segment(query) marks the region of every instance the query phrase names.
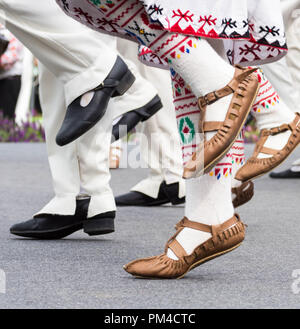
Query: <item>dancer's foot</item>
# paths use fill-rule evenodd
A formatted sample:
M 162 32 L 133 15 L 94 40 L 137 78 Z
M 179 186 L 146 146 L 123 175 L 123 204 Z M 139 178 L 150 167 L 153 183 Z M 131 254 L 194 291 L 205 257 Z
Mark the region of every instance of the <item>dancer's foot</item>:
M 41 239 L 60 239 L 82 229 L 89 235 L 100 235 L 114 232 L 114 225 L 115 211 L 113 211 L 98 215 L 92 218 L 87 219 L 87 214 L 90 198 L 83 198 L 77 200 L 76 214 L 72 216 L 52 215 L 41 215 L 27 221 L 13 225 L 10 230 L 12 234 L 23 237 Z
M 234 208 L 237 208 L 243 205 L 248 202 L 253 198 L 254 194 L 254 183 L 251 181 L 247 181 L 249 182 L 243 183 L 238 187 L 232 188 L 232 194 L 236 196 L 233 199 L 233 204 Z
M 120 119 L 113 127 L 112 133 L 113 141 L 115 141 L 125 136 L 129 132 L 136 127 L 138 123 L 146 121 L 159 111 L 163 106 L 160 98 L 157 94 L 152 100 L 142 107 L 128 112 L 123 115 Z M 126 129 L 121 128 L 119 127 L 126 126 Z
M 222 157 L 224 157 L 233 144 L 240 132 L 245 122 L 255 100 L 259 87 L 259 83 L 256 77 L 253 73 L 256 69 L 251 69 L 236 67 L 234 78 L 229 82 L 227 86 L 222 89 L 199 98 L 199 106 L 201 114 L 201 120 L 199 124 L 200 128 L 200 132 L 207 133 L 217 131 L 210 140 L 205 141 L 204 146 L 199 148 L 194 154 L 192 158 L 185 167 L 184 173 L 183 177 L 187 179 L 198 176 L 204 173 L 208 173 Z M 206 117 L 207 106 L 217 101 L 221 98 L 231 95 L 233 95 L 224 121 L 206 121 Z
M 240 220 L 238 215 L 232 216 L 232 218 L 220 225 L 214 225 L 212 226 L 190 221 L 186 217 L 176 225 L 177 232 L 167 243 L 165 253 L 154 257 L 136 260 L 124 266 L 125 271 L 137 277 L 144 278 L 178 279 L 184 277 L 189 271 L 206 262 L 231 251 L 240 246 L 245 236 L 245 229 L 244 225 Z M 176 239 L 179 233 L 186 228 L 206 232 L 212 236 L 200 244 L 193 250 L 191 254 L 187 254 L 185 250 Z M 178 260 L 171 259 L 166 254 L 170 248 Z
M 118 206 L 142 206 L 147 207 L 154 206 L 158 206 L 170 203 L 177 205 L 185 203 L 185 197 L 179 198 L 179 183 L 169 184 L 169 185 L 163 182 L 160 187 L 159 192 L 157 198 L 153 198 L 143 193 L 134 191 L 115 197 L 117 207 Z
M 300 114 L 296 113 L 295 119 L 290 124 L 284 124 L 279 127 L 268 129 L 263 129 L 259 140 L 256 145 L 255 151 L 252 156 L 240 170 L 236 174 L 235 178 L 243 182 L 256 178 L 271 171 L 279 165 L 290 155 L 300 142 Z M 278 143 L 279 147 L 274 146 L 274 141 L 272 141 L 273 148 L 266 146 L 266 143 L 270 137 L 275 137 L 278 136 Z M 285 145 L 281 145 L 283 139 Z M 284 136 L 280 138 L 282 134 Z M 268 155 L 266 157 L 262 155 Z
M 291 179 L 300 178 L 300 171 L 294 171 L 290 169 L 280 172 L 277 173 L 275 172 L 270 173 L 270 177 L 272 178 L 279 179 Z
M 56 137 L 56 141 L 59 146 L 63 146 L 75 140 L 92 128 L 104 115 L 106 111 L 110 98 L 123 95 L 131 86 L 136 79 L 122 59 L 118 57 L 113 68 L 105 80 L 98 87 L 73 101 L 69 106 L 61 128 Z

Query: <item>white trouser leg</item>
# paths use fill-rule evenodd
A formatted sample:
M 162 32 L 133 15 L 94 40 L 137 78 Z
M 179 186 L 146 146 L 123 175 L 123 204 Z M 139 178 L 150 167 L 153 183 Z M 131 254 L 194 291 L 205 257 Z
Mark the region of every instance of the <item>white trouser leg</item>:
M 148 84 L 140 83 L 136 84 L 135 94 L 141 101 L 141 106 L 145 104 L 152 99 L 148 99 L 149 91 L 154 89 L 156 91 L 153 97 L 157 94 L 161 97 L 164 107 L 150 119 L 142 123 L 138 128 L 138 132 L 142 134 L 141 143 L 141 157 L 143 161 L 150 169 L 150 173 L 148 177 L 137 184 L 131 190 L 143 193 L 153 198 L 157 198 L 160 185 L 164 180 L 168 184 L 179 182 L 180 186 L 179 191 L 179 197 L 185 196 L 185 184 L 182 178 L 183 169 L 181 148 L 179 135 L 175 115 L 174 106 L 172 100 L 172 91 L 170 73 L 160 69 L 147 67 L 140 62 L 137 57 L 137 44 L 123 39 L 118 39 L 117 44 L 117 48 L 121 55 L 135 65 L 134 74 L 138 76 L 135 71 L 139 72 L 143 79 Z M 152 86 L 160 86 L 159 92 Z M 131 101 L 128 97 L 127 108 Z M 152 146 L 152 152 L 148 152 Z
M 300 111 L 300 101 L 299 97 L 300 93 L 295 87 L 291 73 L 287 64 L 287 60 L 288 59 L 284 58 L 276 62 L 261 66 L 264 72 L 275 89 L 288 107 L 295 110 L 295 112 Z M 299 69 L 300 72 L 300 66 Z
M 55 142 L 55 137 L 65 115 L 66 109 L 62 84 L 42 65 L 40 65 L 40 96 L 44 122 L 49 162 L 54 187 L 55 197 L 37 214 L 49 214 L 74 215 L 76 208 L 76 197 L 80 192 L 80 185 L 87 194 L 91 196 L 88 215 L 90 217 L 116 209 L 115 204 L 114 197 L 109 185 L 110 177 L 108 165 L 108 159 L 111 135 L 111 130 L 113 110 L 107 112 L 102 120 L 86 134 L 74 142 L 62 147 L 57 146 Z
M 117 54 L 111 50 L 107 44 L 101 41 L 96 32 L 90 30 L 66 16 L 57 5 L 54 0 L 0 0 L 0 18 L 6 22 L 6 26 L 24 45 L 28 47 L 39 60 L 63 83 L 65 90 L 66 104 L 68 105 L 79 96 L 96 87 L 104 80 L 112 68 L 115 62 Z
M 80 184 L 79 165 L 76 153 L 76 143 L 71 143 L 63 147 L 59 147 L 55 141 L 55 137 L 62 122 L 65 115 L 66 109 L 63 86 L 58 79 L 42 65 L 39 65 L 40 95 L 41 106 L 43 110 L 43 120 L 46 136 L 46 141 L 48 156 L 55 196 L 38 214 L 48 214 L 71 215 L 75 214 L 76 206 L 76 197 L 80 191 Z
M 299 107 L 300 99 L 300 4 L 298 8 L 299 8 L 298 13 L 292 24 L 288 30 L 287 33 L 288 42 L 289 50 L 288 54 L 286 58 L 288 66 L 292 76 L 294 84 L 294 89 L 298 90 L 298 105 Z
M 109 184 L 111 178 L 109 168 L 109 156 L 112 127 L 113 115 L 113 103 L 110 103 L 107 112 L 101 121 L 87 133 L 77 140 L 77 154 L 80 168 L 81 186 L 86 193 L 91 196 L 88 214 L 88 219 L 102 213 L 116 210 L 115 200 Z

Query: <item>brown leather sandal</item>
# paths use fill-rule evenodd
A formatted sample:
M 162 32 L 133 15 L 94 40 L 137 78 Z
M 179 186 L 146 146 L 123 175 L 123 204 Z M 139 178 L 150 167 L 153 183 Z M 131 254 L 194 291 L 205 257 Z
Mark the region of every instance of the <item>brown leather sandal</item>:
M 191 221 L 185 218 L 176 225 L 177 232 L 171 238 L 167 243 L 164 254 L 158 256 L 136 260 L 124 266 L 125 271 L 139 278 L 151 278 L 174 279 L 179 279 L 184 277 L 189 271 L 206 262 L 231 251 L 240 246 L 245 236 L 245 226 L 236 213 L 232 218 L 220 225 L 214 225 L 212 226 Z M 186 227 L 210 233 L 212 237 L 194 249 L 192 254 L 188 255 L 176 239 L 177 235 Z M 174 261 L 167 256 L 167 251 L 169 247 L 179 259 Z
M 254 183 L 251 181 L 249 181 L 242 184 L 242 185 L 236 188 L 232 188 L 232 193 L 236 195 L 236 196 L 233 201 L 233 204 L 234 208 L 237 208 L 243 205 L 248 202 L 253 198 L 254 194 Z
M 183 177 L 187 179 L 199 176 L 210 171 L 226 154 L 233 144 L 242 129 L 258 93 L 259 87 L 258 79 L 254 73 L 257 69 L 249 69 L 236 66 L 235 75 L 229 84 L 220 90 L 210 93 L 203 97 L 199 97 L 198 104 L 201 114 L 199 125 L 199 129 L 200 133 L 218 131 L 209 141 L 204 141 L 203 145 L 199 147 L 185 167 Z M 205 121 L 205 116 L 208 105 L 212 104 L 221 98 L 229 95 L 233 93 L 233 96 L 224 122 L 216 122 L 218 121 L 209 122 Z
M 289 124 L 284 124 L 279 127 L 274 128 L 270 129 L 265 129 L 261 131 L 260 138 L 256 145 L 253 155 L 248 160 L 244 166 L 240 168 L 235 177 L 238 180 L 245 182 L 255 178 L 257 178 L 271 171 L 278 166 L 287 159 L 287 158 L 298 145 L 300 142 L 300 114 L 297 112 L 294 121 Z M 282 150 L 277 150 L 265 147 L 264 145 L 270 135 L 276 135 L 289 130 L 291 131 L 291 135 L 288 140 L 288 141 Z M 260 153 L 272 155 L 272 157 L 259 159 L 258 156 Z

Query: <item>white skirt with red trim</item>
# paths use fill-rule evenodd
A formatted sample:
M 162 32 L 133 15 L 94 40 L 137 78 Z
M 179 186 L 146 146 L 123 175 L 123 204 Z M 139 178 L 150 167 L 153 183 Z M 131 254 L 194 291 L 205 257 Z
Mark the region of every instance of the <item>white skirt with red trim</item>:
M 279 59 L 285 55 L 287 50 L 283 19 L 281 11 L 280 0 L 178 0 L 135 0 L 127 3 L 131 7 L 142 2 L 149 17 L 148 22 L 149 26 L 155 22 L 159 22 L 164 29 L 173 33 L 178 33 L 214 39 L 222 39 L 224 43 L 228 60 L 231 64 L 256 65 L 265 64 Z M 105 18 L 110 16 L 109 14 L 118 8 L 124 7 L 121 17 L 126 16 L 126 0 L 56 0 L 67 14 L 89 27 L 101 32 L 109 33 L 127 38 L 132 38 L 128 32 L 120 28 L 117 21 L 111 22 Z M 145 45 L 141 50 L 141 55 L 144 61 L 156 65 L 164 65 Z M 71 5 L 76 3 L 76 7 Z

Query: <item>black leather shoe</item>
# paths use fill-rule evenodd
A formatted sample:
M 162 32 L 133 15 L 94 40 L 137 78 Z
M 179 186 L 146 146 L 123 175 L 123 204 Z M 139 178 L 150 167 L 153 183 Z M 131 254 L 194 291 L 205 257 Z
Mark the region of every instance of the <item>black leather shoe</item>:
M 115 198 L 117 206 L 158 206 L 169 203 L 176 205 L 185 203 L 185 197 L 181 198 L 178 197 L 179 191 L 179 183 L 176 183 L 167 185 L 166 182 L 163 182 L 160 187 L 159 193 L 156 199 L 148 196 L 140 192 L 132 191 L 126 194 L 118 196 Z
M 51 215 L 41 215 L 25 222 L 13 225 L 10 229 L 11 233 L 17 236 L 40 239 L 61 239 L 79 230 L 83 229 L 85 233 L 91 236 L 105 234 L 114 232 L 114 225 L 115 211 L 104 213 L 91 218 L 87 219 L 87 214 L 90 198 L 86 198 L 84 199 L 78 199 L 77 202 L 76 212 L 74 216 Z
M 128 112 L 124 114 L 118 122 L 113 126 L 112 135 L 112 142 L 113 142 L 123 137 L 128 133 L 134 128 L 136 127 L 138 123 L 143 122 L 147 120 L 159 111 L 163 106 L 160 98 L 157 94 L 151 101 L 142 107 Z M 126 126 L 125 130 L 123 126 Z M 122 126 L 122 129 L 119 128 Z
M 118 57 L 111 71 L 103 83 L 93 90 L 95 92 L 93 97 L 89 104 L 85 107 L 81 106 L 81 96 L 71 103 L 68 108 L 62 126 L 59 131 L 56 138 L 56 142 L 59 146 L 63 146 L 75 140 L 92 128 L 104 115 L 106 111 L 110 98 L 123 95 L 131 86 L 134 82 L 135 78 L 123 60 L 119 57 Z
M 284 171 L 276 173 L 274 172 L 270 173 L 270 177 L 273 178 L 283 179 L 300 178 L 300 172 L 295 172 L 289 169 Z

